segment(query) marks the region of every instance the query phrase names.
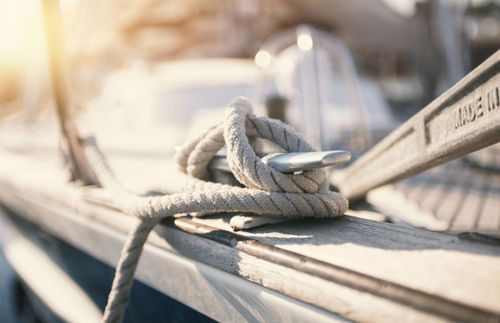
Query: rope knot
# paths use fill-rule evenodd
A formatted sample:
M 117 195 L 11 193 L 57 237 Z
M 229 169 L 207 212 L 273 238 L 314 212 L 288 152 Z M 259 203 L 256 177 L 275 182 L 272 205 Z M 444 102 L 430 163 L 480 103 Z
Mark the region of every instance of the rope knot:
M 116 271 L 103 320 L 105 322 L 118 322 L 122 321 L 133 280 L 133 276 L 148 234 L 161 219 L 177 214 L 203 211 L 218 212 L 248 212 L 259 214 L 292 217 L 333 217 L 342 215 L 348 209 L 348 201 L 338 193 L 328 191 L 325 171 L 320 169 L 307 171 L 298 175 L 285 174 L 265 165 L 250 144 L 249 137 L 263 138 L 273 142 L 288 152 L 308 152 L 313 150 L 300 134 L 290 127 L 279 121 L 250 115 L 252 108 L 246 99 L 236 98 L 227 109 L 224 123 L 210 130 L 185 146 L 178 152 L 176 158 L 182 172 L 191 176 L 188 181 L 192 187 L 190 191 L 168 195 L 139 197 L 126 191 L 113 174 L 104 155 L 93 141 L 86 142 L 85 151 L 101 184 L 112 194 L 109 204 L 142 219 L 130 234 L 123 249 Z M 199 180 L 207 173 L 208 163 L 225 144 L 229 165 L 235 177 L 248 188 L 243 188 Z
M 208 163 L 220 149 L 226 146 L 227 158 L 232 173 L 239 182 L 247 187 L 266 191 L 296 193 L 309 193 L 326 192 L 328 188 L 325 170 L 321 169 L 308 170 L 300 174 L 284 174 L 264 164 L 250 143 L 249 138 L 260 138 L 268 140 L 277 145 L 287 152 L 309 152 L 314 150 L 305 140 L 302 135 L 291 127 L 280 121 L 251 115 L 251 105 L 247 99 L 241 97 L 234 99 L 226 110 L 224 123 L 211 129 L 182 148 L 177 155 L 177 160 L 181 171 L 195 178 L 202 178 L 206 176 Z

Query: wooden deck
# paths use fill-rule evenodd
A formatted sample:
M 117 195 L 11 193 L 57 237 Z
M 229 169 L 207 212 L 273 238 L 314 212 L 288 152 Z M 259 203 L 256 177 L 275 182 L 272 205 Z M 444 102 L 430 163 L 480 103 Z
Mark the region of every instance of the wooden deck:
M 414 224 L 433 229 L 440 229 L 455 232 L 480 232 L 498 235 L 500 231 L 500 154 L 497 149 L 486 149 L 464 159 L 455 161 L 413 177 L 371 192 L 368 198 L 371 203 L 401 218 Z M 399 203 L 392 203 L 395 199 Z
M 164 221 L 149 238 L 136 278 L 211 317 L 221 321 L 250 320 L 300 321 L 306 319 L 317 321 L 337 320 L 376 321 L 470 321 L 493 322 L 500 320 L 500 247 L 495 240 L 478 242 L 450 234 L 427 231 L 407 226 L 366 220 L 347 215 L 339 219 L 288 221 L 246 231 L 233 232 L 229 225 L 229 215 L 215 215 L 204 218 L 182 216 Z M 38 154 L 30 155 L 2 151 L 0 169 L 0 203 L 36 225 L 106 263 L 115 265 L 127 232 L 136 220 L 117 211 L 86 199 L 91 189 L 68 183 L 65 172 L 55 158 Z M 111 162 L 128 186 L 145 189 L 144 184 L 177 187 L 175 177 L 168 163 L 150 158 L 146 169 L 143 160 L 113 157 Z M 423 187 L 407 194 L 418 196 L 428 190 Z M 165 175 L 153 177 L 152 169 Z M 431 194 L 435 204 L 443 200 Z M 463 204 L 455 208 L 462 213 Z

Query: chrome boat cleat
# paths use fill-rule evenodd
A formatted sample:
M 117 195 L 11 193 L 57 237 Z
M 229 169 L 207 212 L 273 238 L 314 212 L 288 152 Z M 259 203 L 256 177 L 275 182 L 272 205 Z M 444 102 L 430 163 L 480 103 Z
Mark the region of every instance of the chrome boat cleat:
M 281 153 L 271 153 L 261 158 L 263 163 L 283 173 L 299 173 L 307 170 L 332 166 L 341 164 L 350 161 L 352 155 L 347 151 L 320 151 L 316 152 L 303 152 Z M 208 167 L 213 173 L 220 172 L 230 173 L 231 171 L 224 155 L 216 155 L 210 163 Z
M 305 152 L 283 153 L 276 153 L 267 155 L 261 159 L 265 164 L 283 173 L 295 173 L 317 168 L 332 166 L 348 162 L 351 158 L 351 154 L 346 151 L 319 151 L 317 152 Z

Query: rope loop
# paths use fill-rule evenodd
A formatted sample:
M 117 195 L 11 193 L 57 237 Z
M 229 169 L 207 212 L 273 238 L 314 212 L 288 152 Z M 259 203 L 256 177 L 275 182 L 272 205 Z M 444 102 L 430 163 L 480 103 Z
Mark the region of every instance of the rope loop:
M 233 174 L 240 183 L 249 188 L 257 189 L 265 191 L 295 193 L 307 193 L 311 194 L 328 191 L 325 170 L 321 169 L 307 170 L 300 174 L 284 174 L 264 164 L 251 145 L 248 136 L 269 140 L 288 152 L 309 152 L 314 150 L 296 130 L 280 121 L 251 115 L 251 105 L 245 98 L 239 97 L 234 100 L 226 110 L 224 123 L 206 132 L 180 149 L 177 155 L 177 160 L 181 171 L 195 178 L 206 178 L 208 163 L 221 148 L 226 147 L 228 164 Z

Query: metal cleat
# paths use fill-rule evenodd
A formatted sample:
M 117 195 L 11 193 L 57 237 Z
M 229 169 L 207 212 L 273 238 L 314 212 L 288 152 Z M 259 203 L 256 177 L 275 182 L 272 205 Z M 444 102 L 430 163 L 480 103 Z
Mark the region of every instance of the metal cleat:
M 267 155 L 261 159 L 265 164 L 283 173 L 295 173 L 317 168 L 332 166 L 347 162 L 351 159 L 351 154 L 346 151 L 320 151 L 318 152 L 305 152 L 283 153 L 276 153 Z
M 266 165 L 275 169 L 283 173 L 300 173 L 307 170 L 337 165 L 349 161 L 351 157 L 350 153 L 346 151 L 321 151 L 317 152 L 272 153 L 265 156 L 261 159 Z M 289 219 L 266 216 L 254 215 L 246 213 L 233 216 L 230 220 L 230 225 L 235 230 L 245 230 L 279 222 L 287 221 Z M 214 158 L 209 166 L 213 179 L 219 182 L 233 185 L 238 183 L 233 177 L 225 156 L 218 155 Z
M 320 151 L 318 152 L 304 152 L 282 153 L 274 153 L 264 156 L 261 160 L 267 165 L 283 173 L 295 173 L 317 168 L 329 167 L 347 162 L 351 159 L 351 154 L 346 151 Z M 209 165 L 209 169 L 213 171 L 232 172 L 224 155 L 216 155 Z

